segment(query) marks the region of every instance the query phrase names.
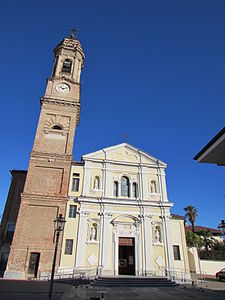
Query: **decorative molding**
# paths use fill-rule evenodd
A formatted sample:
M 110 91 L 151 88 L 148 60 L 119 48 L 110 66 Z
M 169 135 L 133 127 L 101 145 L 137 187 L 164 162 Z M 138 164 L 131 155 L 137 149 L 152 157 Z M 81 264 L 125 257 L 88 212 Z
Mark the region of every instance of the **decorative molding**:
M 78 211 L 78 214 L 81 216 L 87 217 L 89 214 L 89 212 L 88 211 L 80 210 L 82 211 Z
M 97 259 L 94 254 L 91 254 L 87 259 L 88 263 L 91 265 L 95 265 L 97 261 Z
M 75 107 L 77 108 L 76 121 L 76 125 L 79 125 L 80 111 L 80 103 L 78 102 L 70 101 L 66 100 L 62 100 L 58 99 L 50 98 L 41 97 L 40 100 L 42 106 L 44 103 L 51 104 L 55 104 L 63 106 L 71 107 Z

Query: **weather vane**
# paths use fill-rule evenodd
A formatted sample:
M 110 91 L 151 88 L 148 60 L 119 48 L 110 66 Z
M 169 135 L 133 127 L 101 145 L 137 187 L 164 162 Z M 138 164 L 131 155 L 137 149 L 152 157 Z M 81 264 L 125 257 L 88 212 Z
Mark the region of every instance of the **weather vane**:
M 71 38 L 76 39 L 75 34 L 79 31 L 75 28 L 73 28 L 70 30 L 71 34 Z

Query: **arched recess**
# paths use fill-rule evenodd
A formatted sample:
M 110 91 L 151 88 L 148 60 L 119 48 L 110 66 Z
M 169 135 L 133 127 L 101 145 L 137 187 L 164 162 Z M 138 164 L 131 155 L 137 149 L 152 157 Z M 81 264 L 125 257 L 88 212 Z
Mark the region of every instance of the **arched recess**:
M 111 222 L 114 226 L 114 224 L 123 223 L 136 223 L 141 224 L 141 221 L 136 217 L 132 215 L 124 214 L 119 216 L 118 216 L 114 218 Z

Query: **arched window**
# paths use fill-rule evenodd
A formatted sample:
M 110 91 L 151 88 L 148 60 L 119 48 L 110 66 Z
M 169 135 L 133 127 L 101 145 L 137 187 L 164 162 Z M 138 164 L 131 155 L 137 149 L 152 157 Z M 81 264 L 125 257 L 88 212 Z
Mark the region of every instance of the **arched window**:
M 127 177 L 123 176 L 121 180 L 121 196 L 125 196 L 128 197 L 130 196 L 129 185 L 129 179 Z
M 51 128 L 57 130 L 62 130 L 62 126 L 58 125 L 55 125 Z
M 65 59 L 64 64 L 63 62 L 62 72 L 71 73 L 72 63 L 73 62 L 69 59 Z
M 151 181 L 151 193 L 154 194 L 157 192 L 156 186 L 156 182 L 155 181 Z

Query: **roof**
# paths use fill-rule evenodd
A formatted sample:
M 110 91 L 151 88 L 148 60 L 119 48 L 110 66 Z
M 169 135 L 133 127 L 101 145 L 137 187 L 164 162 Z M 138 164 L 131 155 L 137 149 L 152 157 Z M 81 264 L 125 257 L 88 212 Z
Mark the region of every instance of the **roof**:
M 12 175 L 15 174 L 22 173 L 26 174 L 27 172 L 27 170 L 18 170 L 12 169 L 14 170 L 10 170 L 10 172 Z
M 195 226 L 195 232 L 197 233 L 203 230 L 207 230 L 211 232 L 212 233 L 217 234 L 221 234 L 220 230 L 218 229 L 205 227 L 203 226 Z M 188 226 L 187 225 L 186 230 L 192 230 L 192 226 Z
M 215 163 L 220 166 L 223 165 L 225 166 L 225 126 L 214 138 L 210 140 L 210 141 L 194 158 L 194 160 L 196 160 L 201 163 Z
M 174 219 L 178 219 L 185 220 L 185 217 L 183 216 L 171 213 L 171 217 Z
M 107 147 L 91 153 L 86 154 L 82 156 L 82 160 L 92 159 L 93 158 L 97 159 L 98 158 L 102 160 L 104 156 L 104 160 L 110 160 L 109 156 L 111 155 L 109 154 L 117 151 L 119 151 L 122 149 L 126 149 L 130 151 L 134 154 L 133 155 L 137 157 L 140 156 L 149 160 L 152 164 L 157 165 L 160 167 L 166 168 L 167 166 L 167 164 L 160 160 L 156 158 L 144 151 L 130 144 L 126 143 L 123 143 Z M 128 156 L 130 156 L 129 153 Z

